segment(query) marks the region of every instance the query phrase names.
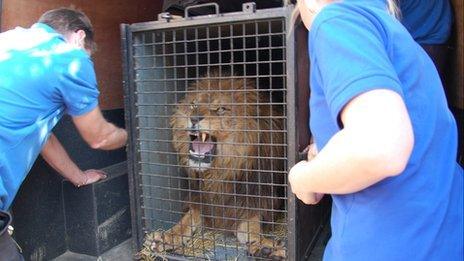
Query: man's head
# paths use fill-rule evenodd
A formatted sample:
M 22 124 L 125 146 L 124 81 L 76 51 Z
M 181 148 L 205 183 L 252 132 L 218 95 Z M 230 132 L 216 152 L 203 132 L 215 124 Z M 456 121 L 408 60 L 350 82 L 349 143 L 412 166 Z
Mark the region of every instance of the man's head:
M 41 16 L 38 22 L 46 24 L 64 36 L 67 42 L 68 42 L 86 50 L 89 54 L 93 53 L 96 49 L 96 45 L 94 41 L 94 34 L 92 25 L 88 17 L 83 13 L 73 8 L 59 8 L 48 11 Z

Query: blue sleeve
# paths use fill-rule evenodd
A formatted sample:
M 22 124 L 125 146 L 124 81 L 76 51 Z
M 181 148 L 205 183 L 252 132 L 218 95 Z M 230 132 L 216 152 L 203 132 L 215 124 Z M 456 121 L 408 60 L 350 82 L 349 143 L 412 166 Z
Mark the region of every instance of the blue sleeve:
M 326 101 L 329 106 L 333 118 L 337 121 L 341 111 L 350 100 L 363 93 L 375 89 L 389 89 L 403 95 L 399 79 L 387 53 L 385 41 L 379 29 L 370 21 L 362 16 L 358 15 L 339 15 L 320 22 L 310 35 L 310 55 L 313 55 L 314 66 L 319 75 Z
M 67 113 L 72 116 L 77 116 L 82 115 L 94 109 L 98 104 L 99 90 L 98 92 L 95 73 L 92 61 L 87 57 L 77 57 L 67 64 L 66 70 L 64 70 L 61 78 L 60 91 L 67 110 Z

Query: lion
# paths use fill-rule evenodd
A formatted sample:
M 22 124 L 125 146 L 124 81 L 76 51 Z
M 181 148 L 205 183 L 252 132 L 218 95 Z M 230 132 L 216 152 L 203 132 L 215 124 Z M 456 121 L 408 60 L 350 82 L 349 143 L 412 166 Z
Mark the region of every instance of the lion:
M 245 244 L 250 255 L 258 257 L 267 257 L 278 260 L 285 259 L 285 250 L 282 244 L 263 236 L 262 222 L 272 222 L 274 213 L 283 206 L 284 165 L 285 149 L 282 110 L 275 105 L 270 105 L 270 98 L 265 91 L 259 91 L 252 80 L 242 79 L 220 78 L 216 72 L 189 87 L 186 95 L 179 103 L 170 121 L 173 134 L 173 146 L 179 156 L 180 165 L 185 168 L 190 179 L 189 189 L 195 190 L 190 195 L 186 213 L 174 227 L 164 232 L 155 232 L 155 241 L 151 248 L 157 251 L 172 251 L 186 243 L 199 227 L 233 231 L 241 244 Z

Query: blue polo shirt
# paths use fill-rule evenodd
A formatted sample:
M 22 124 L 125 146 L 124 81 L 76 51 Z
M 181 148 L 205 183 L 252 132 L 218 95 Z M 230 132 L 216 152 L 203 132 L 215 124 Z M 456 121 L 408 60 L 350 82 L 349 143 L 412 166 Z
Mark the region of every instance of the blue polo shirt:
M 402 15 L 401 21 L 411 34 L 416 41 L 421 44 L 444 44 L 450 36 L 453 19 L 451 6 L 449 0 L 401 0 L 399 2 Z
M 0 34 L 0 210 L 8 210 L 22 182 L 26 176 L 48 138 L 52 130 L 64 113 L 74 116 L 82 115 L 97 107 L 99 93 L 97 89 L 96 80 L 92 61 L 86 52 L 67 44 L 62 36 L 45 24 L 38 23 L 27 29 L 17 28 Z
M 457 143 L 457 128 L 455 120 L 448 107 L 439 76 L 432 61 L 401 24 L 385 12 L 385 3 L 381 0 L 344 0 L 343 2 L 327 5 L 316 17 L 309 34 L 309 51 L 311 63 L 310 82 L 311 91 L 310 104 L 310 127 L 318 147 L 323 148 L 332 136 L 340 130 L 338 120 L 343 107 L 353 98 L 367 91 L 380 88 L 394 91 L 402 97 L 407 107 L 412 124 L 415 140 L 413 151 L 405 170 L 401 175 L 385 179 L 367 188 L 353 194 L 332 195 L 333 201 L 331 222 L 332 234 L 325 251 L 324 260 L 463 260 L 463 169 L 456 163 Z

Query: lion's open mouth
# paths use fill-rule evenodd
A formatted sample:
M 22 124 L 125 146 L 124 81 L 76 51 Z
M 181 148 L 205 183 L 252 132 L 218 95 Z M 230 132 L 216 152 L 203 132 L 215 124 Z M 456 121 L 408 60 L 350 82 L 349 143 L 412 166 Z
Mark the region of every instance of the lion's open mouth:
M 196 131 L 196 132 L 189 132 L 191 143 L 190 141 L 189 154 L 189 159 L 195 161 L 199 163 L 210 163 L 212 162 L 216 147 L 216 138 L 209 134 L 210 133 Z

